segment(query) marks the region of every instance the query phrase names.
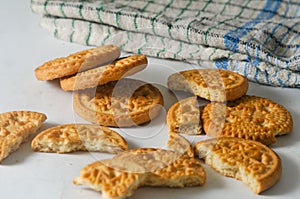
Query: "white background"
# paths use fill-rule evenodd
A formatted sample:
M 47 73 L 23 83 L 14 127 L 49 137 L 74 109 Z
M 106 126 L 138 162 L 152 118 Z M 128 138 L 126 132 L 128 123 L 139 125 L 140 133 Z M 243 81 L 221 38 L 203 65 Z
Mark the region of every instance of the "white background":
M 0 83 L 1 87 L 0 94 L 0 113 L 15 110 L 29 110 L 42 112 L 46 114 L 48 118 L 41 130 L 55 125 L 78 122 L 85 122 L 76 116 L 72 108 L 72 93 L 62 91 L 57 81 L 50 82 L 36 81 L 33 70 L 44 62 L 57 57 L 61 57 L 88 47 L 59 41 L 40 28 L 39 23 L 40 16 L 31 13 L 29 1 L 3 1 L 0 8 L 0 19 L 1 23 L 0 36 L 0 70 Z M 205 198 L 275 198 L 296 198 L 300 193 L 300 163 L 299 122 L 300 116 L 299 89 L 275 88 L 251 83 L 248 94 L 266 97 L 285 106 L 291 113 L 295 122 L 292 134 L 278 138 L 278 142 L 272 146 L 282 159 L 283 167 L 282 178 L 275 186 L 259 195 L 253 194 L 250 189 L 240 182 L 220 175 L 206 167 L 207 181 L 205 186 L 181 189 L 161 188 L 141 188 L 130 198 L 134 199 L 141 198 L 148 199 L 165 198 L 169 199 L 182 198 L 188 199 Z M 81 168 L 95 160 L 111 157 L 110 155 L 101 153 L 78 153 L 59 155 L 33 152 L 30 147 L 30 141 L 23 144 L 19 150 L 8 157 L 0 165 L 0 199 L 41 199 L 72 199 L 87 198 L 92 199 L 101 198 L 101 194 L 79 186 L 72 185 L 72 179 L 78 175 Z M 165 110 L 161 115 L 149 124 L 137 128 L 115 129 L 126 138 L 129 143 L 130 148 L 141 147 L 164 147 L 168 137 L 168 129 L 165 123 Z M 165 88 L 167 76 L 175 72 L 194 67 L 187 64 L 149 58 L 149 65 L 147 69 L 135 75 L 135 78 L 154 83 L 159 86 L 165 97 L 166 109 L 176 100 Z M 197 140 L 192 138 L 193 143 Z

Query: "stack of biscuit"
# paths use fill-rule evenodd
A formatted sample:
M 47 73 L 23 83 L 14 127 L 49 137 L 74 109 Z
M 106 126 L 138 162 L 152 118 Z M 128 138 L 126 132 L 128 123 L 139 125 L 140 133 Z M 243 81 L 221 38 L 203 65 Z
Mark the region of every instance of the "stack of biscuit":
M 166 119 L 170 131 L 166 149 L 141 148 L 129 150 L 126 140 L 116 132 L 106 127 L 129 127 L 138 125 L 148 122 L 160 113 L 164 100 L 159 90 L 152 85 L 139 80 L 124 78 L 144 69 L 148 62 L 145 55 L 136 55 L 120 58 L 120 50 L 117 46 L 107 45 L 86 50 L 47 62 L 36 69 L 35 73 L 37 80 L 47 80 L 60 79 L 61 88 L 66 91 L 74 91 L 73 100 L 74 109 L 77 114 L 93 124 L 66 124 L 47 129 L 36 136 L 32 142 L 33 151 L 67 153 L 80 150 L 87 151 L 98 151 L 118 154 L 111 159 L 98 161 L 88 165 L 81 170 L 80 175 L 72 181 L 78 185 L 85 185 L 97 191 L 101 191 L 103 198 L 110 199 L 130 197 L 139 186 L 166 186 L 170 187 L 203 186 L 206 181 L 206 175 L 201 162 L 196 158 L 203 159 L 205 163 L 221 174 L 240 180 L 250 187 L 253 192 L 258 194 L 271 187 L 280 179 L 282 168 L 280 157 L 268 146 L 276 142 L 276 136 L 288 134 L 292 131 L 293 123 L 290 113 L 282 106 L 268 99 L 255 96 L 247 95 L 249 85 L 247 79 L 241 75 L 230 71 L 211 69 L 187 70 L 170 75 L 167 82 L 169 90 L 193 93 L 193 97 L 183 99 L 172 105 L 168 111 Z M 208 139 L 201 141 L 192 146 L 188 140 L 180 134 L 193 135 L 208 135 Z M 199 99 L 205 99 L 207 103 L 203 106 L 199 104 Z
M 32 140 L 31 144 L 32 150 L 39 152 L 62 153 L 69 153 L 79 151 L 89 151 L 113 153 L 119 153 L 128 150 L 128 145 L 126 140 L 119 134 L 115 131 L 107 127 L 126 127 L 139 125 L 148 122 L 159 114 L 163 105 L 163 97 L 159 90 L 151 84 L 138 80 L 125 78 L 146 68 L 148 61 L 146 55 L 132 55 L 125 57 L 120 57 L 120 51 L 119 47 L 112 45 L 106 45 L 92 48 L 71 54 L 67 57 L 57 58 L 49 61 L 36 68 L 34 72 L 37 79 L 49 81 L 59 79 L 61 87 L 64 91 L 73 91 L 73 104 L 75 112 L 84 119 L 95 124 L 64 124 L 52 127 L 41 132 Z
M 48 61 L 35 69 L 35 75 L 38 80 L 47 80 L 60 79 L 61 88 L 66 91 L 74 91 L 73 102 L 75 112 L 81 117 L 88 121 L 102 126 L 121 127 L 125 127 L 139 125 L 149 121 L 158 115 L 163 105 L 163 99 L 159 90 L 151 84 L 138 80 L 130 79 L 126 77 L 136 73 L 146 68 L 148 62 L 146 55 L 133 55 L 120 58 L 120 51 L 119 47 L 112 45 L 106 45 L 93 48 L 74 53 L 68 56 Z
M 195 96 L 183 99 L 174 104 L 168 111 L 166 120 L 170 130 L 170 137 L 174 134 L 201 135 L 207 135 L 208 139 L 195 144 L 194 149 L 194 153 L 200 157 L 208 165 L 218 172 L 226 176 L 232 177 L 242 181 L 251 188 L 253 192 L 258 194 L 274 185 L 280 179 L 282 167 L 280 157 L 268 146 L 276 142 L 276 136 L 284 135 L 291 133 L 293 126 L 293 121 L 290 113 L 286 108 L 266 98 L 247 95 L 248 86 L 248 81 L 243 76 L 233 72 L 223 70 L 211 69 L 197 69 L 183 71 L 173 74 L 168 77 L 168 86 L 170 90 L 188 92 Z M 199 99 L 204 99 L 208 101 L 204 106 L 200 106 Z

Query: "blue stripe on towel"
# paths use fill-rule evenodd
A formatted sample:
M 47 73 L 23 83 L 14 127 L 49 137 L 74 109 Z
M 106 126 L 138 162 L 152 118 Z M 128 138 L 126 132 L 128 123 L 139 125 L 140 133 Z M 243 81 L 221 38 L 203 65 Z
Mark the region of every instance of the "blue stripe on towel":
M 248 78 L 248 74 L 247 70 L 249 67 L 248 68 L 249 62 L 245 62 L 244 67 L 243 75 Z
M 280 28 L 284 25 L 281 23 L 280 23 L 276 25 L 273 29 L 271 33 L 271 35 L 270 33 L 266 39 L 265 38 L 264 45 L 271 39 L 271 36 L 274 36 L 276 31 L 278 31 L 276 30 Z M 284 14 L 284 16 L 287 16 L 288 10 L 289 12 L 290 4 L 287 4 Z M 276 50 L 279 44 L 279 42 L 278 42 L 276 47 L 274 48 L 273 52 L 276 52 Z M 287 34 L 290 32 L 288 31 L 285 33 Z M 289 3 L 291 3 L 290 0 Z M 282 41 L 281 39 L 280 42 Z
M 228 68 L 228 61 L 230 60 L 226 59 L 220 59 L 215 61 L 215 65 L 218 69 L 222 69 L 227 70 Z
M 226 48 L 226 49 L 230 50 L 234 52 L 238 52 L 238 47 L 239 39 L 245 35 L 246 35 L 248 31 L 252 29 L 259 23 L 263 20 L 267 20 L 273 18 L 281 3 L 281 0 L 267 0 L 264 6 L 260 12 L 256 17 L 256 18 L 246 23 L 242 26 L 236 29 L 237 30 L 229 31 L 224 37 L 224 44 Z M 244 76 L 249 78 L 249 74 L 247 74 L 247 69 L 249 68 L 249 64 L 251 64 L 257 66 L 258 66 L 262 60 L 258 59 L 260 50 L 260 46 L 256 46 L 256 57 L 258 58 L 253 58 L 252 62 L 250 56 L 249 59 L 245 60 L 244 71 Z M 218 68 L 228 68 L 228 60 L 216 60 L 214 65 Z M 253 78 L 257 81 L 259 81 L 258 77 L 259 69 L 256 69 L 255 74 Z M 267 81 L 269 81 L 269 77 L 266 77 Z M 279 83 L 283 83 L 280 80 L 279 81 Z M 276 75 L 278 74 L 273 74 Z
M 269 53 L 267 53 L 266 56 L 266 61 L 267 63 L 265 64 L 268 64 L 268 67 L 266 69 L 266 74 L 265 72 L 266 76 L 266 80 L 267 84 L 270 84 L 269 75 L 269 66 L 270 66 L 269 59 Z
M 299 77 L 295 76 L 295 80 L 293 84 L 294 87 L 300 87 L 296 84 L 298 83 L 298 78 Z
M 279 41 L 279 43 L 278 41 L 273 51 L 274 52 L 276 52 L 277 49 L 281 43 L 282 43 L 286 36 L 290 34 L 291 30 L 298 25 L 298 22 L 296 23 L 287 30 L 281 37 Z M 289 1 L 289 5 L 288 3 L 285 10 L 284 16 L 287 16 L 288 14 L 288 12 L 290 8 L 290 3 L 292 3 L 291 0 Z M 282 25 L 280 22 L 274 29 L 272 32 L 276 33 L 275 32 L 274 30 L 277 29 L 278 29 L 279 26 L 283 26 Z M 285 47 L 288 48 L 290 47 Z M 270 38 L 270 35 L 269 36 Z
M 291 77 L 291 73 L 288 73 L 288 77 L 286 81 L 285 80 L 285 85 L 289 83 L 287 82 L 289 82 Z
M 254 20 L 248 22 L 244 24 L 244 25 L 237 29 L 229 32 L 224 36 L 224 44 L 226 48 L 227 49 L 237 53 L 238 49 L 238 44 L 240 37 L 241 37 L 247 34 L 248 30 L 253 28 L 256 25 L 262 20 L 266 20 L 272 18 L 279 7 L 279 6 L 281 2 L 280 0 L 273 1 L 275 0 L 267 0 L 266 4 Z

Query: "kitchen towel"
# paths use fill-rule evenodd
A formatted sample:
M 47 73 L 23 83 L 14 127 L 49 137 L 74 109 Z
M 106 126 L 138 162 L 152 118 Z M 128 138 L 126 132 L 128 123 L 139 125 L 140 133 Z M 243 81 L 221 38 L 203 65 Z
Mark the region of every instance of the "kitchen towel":
M 197 67 L 225 69 L 239 73 L 247 77 L 250 81 L 273 86 L 300 88 L 300 2 L 296 0 L 147 0 L 31 0 L 31 8 L 33 12 L 41 15 L 41 26 L 47 30 L 55 37 L 63 40 L 90 46 L 96 46 L 108 44 L 116 44 L 124 51 L 142 54 L 159 58 L 166 58 L 189 62 Z

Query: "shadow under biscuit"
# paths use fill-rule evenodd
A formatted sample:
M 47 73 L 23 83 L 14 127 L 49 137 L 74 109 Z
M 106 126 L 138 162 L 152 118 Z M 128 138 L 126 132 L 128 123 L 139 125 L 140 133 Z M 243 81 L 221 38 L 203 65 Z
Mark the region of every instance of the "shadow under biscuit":
M 55 88 L 61 90 L 60 81 L 59 79 L 55 79 L 51 81 L 48 81 L 46 82 Z

